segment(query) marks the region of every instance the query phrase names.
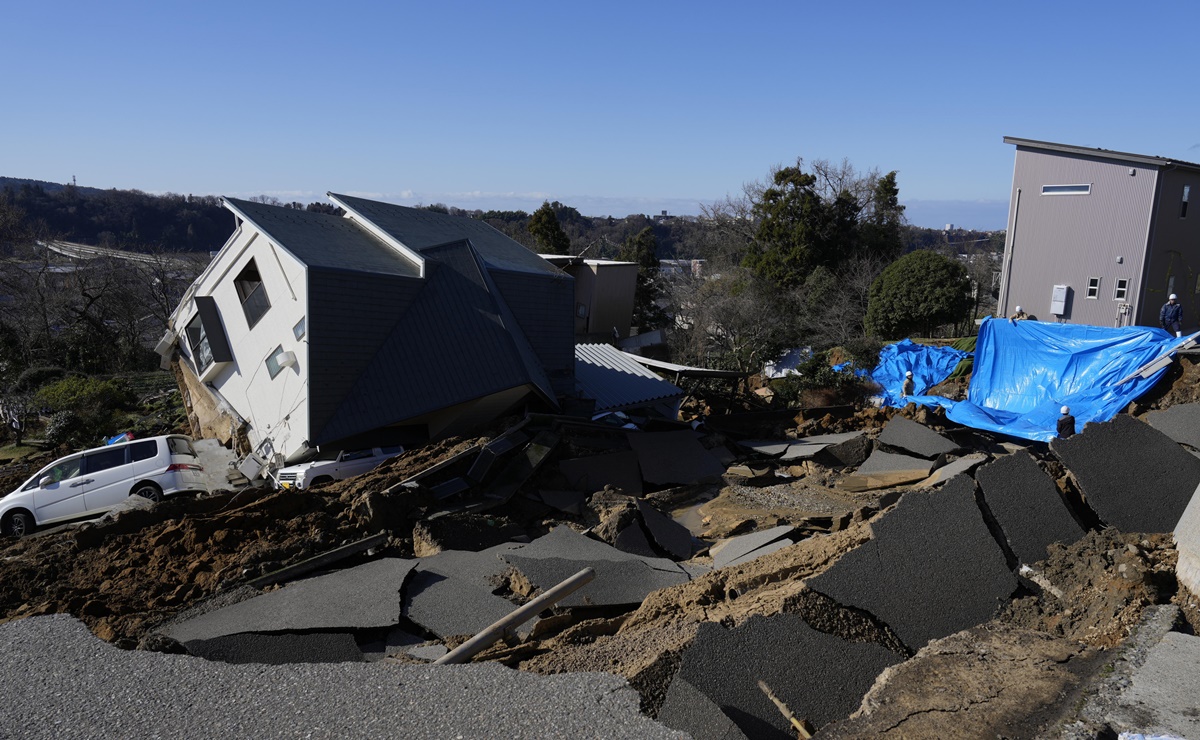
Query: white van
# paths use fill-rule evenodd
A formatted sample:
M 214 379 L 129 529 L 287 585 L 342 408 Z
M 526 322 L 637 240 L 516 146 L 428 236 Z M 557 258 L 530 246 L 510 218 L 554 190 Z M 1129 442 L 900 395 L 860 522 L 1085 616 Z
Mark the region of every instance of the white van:
M 282 468 L 278 471 L 276 479 L 279 486 L 306 489 L 313 485 L 345 479 L 368 472 L 387 460 L 400 454 L 405 450 L 402 446 L 385 447 L 343 451 L 339 450 L 321 451 L 313 461 Z
M 15 490 L 0 498 L 0 530 L 6 535 L 21 537 L 44 525 L 100 514 L 114 507 L 130 495 L 139 495 L 157 502 L 165 495 L 183 491 L 205 490 L 203 471 L 190 438 L 182 435 L 167 435 L 120 443 L 76 453 L 57 460 L 37 473 Z

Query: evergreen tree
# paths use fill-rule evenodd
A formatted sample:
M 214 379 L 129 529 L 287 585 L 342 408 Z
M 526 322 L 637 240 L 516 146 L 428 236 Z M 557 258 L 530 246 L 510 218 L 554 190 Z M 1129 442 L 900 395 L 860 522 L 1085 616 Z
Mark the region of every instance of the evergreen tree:
M 660 263 L 657 253 L 657 240 L 652 228 L 646 227 L 636 235 L 625 240 L 619 252 L 619 260 L 638 263 L 638 270 L 632 323 L 643 331 L 660 328 L 666 324 L 667 313 L 658 305 L 658 301 L 664 296 L 664 291 L 660 278 Z
M 527 229 L 535 238 L 538 250 L 543 253 L 552 254 L 568 254 L 570 249 L 570 239 L 563 230 L 552 206 L 549 202 L 545 201 L 532 215 L 528 224 Z

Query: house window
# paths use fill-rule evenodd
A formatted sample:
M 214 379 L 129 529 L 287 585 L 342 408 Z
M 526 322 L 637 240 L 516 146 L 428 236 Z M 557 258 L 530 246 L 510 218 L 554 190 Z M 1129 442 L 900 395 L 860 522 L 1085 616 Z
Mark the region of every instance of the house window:
M 255 262 L 252 258 L 235 280 L 235 286 L 249 326 L 252 329 L 271 306 Z
M 1090 194 L 1091 184 L 1075 184 L 1073 185 L 1046 185 L 1042 187 L 1042 195 L 1086 195 Z
M 281 372 L 284 367 L 282 363 L 285 353 L 282 346 L 278 346 L 266 360 L 266 364 L 271 380 Z
M 201 374 L 213 364 L 213 355 L 200 317 L 198 314 L 187 326 L 185 331 L 192 354 L 197 373 Z
M 306 334 L 306 318 L 301 318 L 299 322 L 293 327 L 293 332 L 294 336 L 297 341 L 301 340 Z
M 1125 301 L 1127 297 L 1128 279 L 1117 279 L 1114 294 L 1114 301 Z
M 1088 280 L 1085 298 L 1088 299 L 1098 299 L 1101 279 L 1100 277 L 1089 277 Z
M 1189 196 L 1190 190 L 1190 186 L 1186 185 L 1183 188 L 1180 218 L 1186 218 L 1187 213 Z

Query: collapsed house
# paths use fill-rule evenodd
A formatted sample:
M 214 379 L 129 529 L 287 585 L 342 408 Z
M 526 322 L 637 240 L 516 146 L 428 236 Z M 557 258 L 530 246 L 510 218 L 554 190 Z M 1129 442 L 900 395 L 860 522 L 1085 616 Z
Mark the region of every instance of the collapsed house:
M 318 447 L 353 448 L 414 443 L 459 434 L 525 403 L 554 411 L 558 396 L 574 391 L 574 279 L 482 221 L 330 193 L 330 200 L 346 213 L 341 217 L 227 198 L 221 202 L 236 215 L 238 228 L 181 300 L 157 349 L 166 362 L 173 359 L 195 436 L 214 436 L 274 466 L 303 458 Z

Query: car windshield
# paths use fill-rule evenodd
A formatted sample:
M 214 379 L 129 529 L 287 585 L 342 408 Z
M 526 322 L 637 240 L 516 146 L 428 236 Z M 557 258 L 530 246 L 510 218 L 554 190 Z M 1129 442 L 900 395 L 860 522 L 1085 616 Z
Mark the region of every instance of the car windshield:
M 330 461 L 337 460 L 340 450 L 332 449 L 326 450 L 322 449 L 314 459 L 320 461 Z

